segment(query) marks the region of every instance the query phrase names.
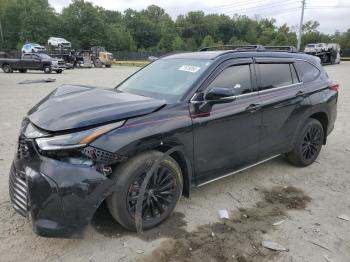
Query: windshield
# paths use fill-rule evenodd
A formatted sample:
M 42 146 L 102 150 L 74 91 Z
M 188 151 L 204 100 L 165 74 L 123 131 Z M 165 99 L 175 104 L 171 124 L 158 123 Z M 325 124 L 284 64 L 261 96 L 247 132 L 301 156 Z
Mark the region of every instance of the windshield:
M 176 101 L 188 91 L 192 85 L 206 69 L 211 64 L 211 60 L 197 59 L 160 59 L 143 68 L 117 87 L 117 91 L 127 92 L 159 99 L 163 99 L 172 101 Z
M 46 54 L 40 53 L 37 54 L 37 55 L 42 58 L 45 59 L 51 59 L 51 57 Z
M 315 44 L 308 44 L 307 47 L 315 47 Z

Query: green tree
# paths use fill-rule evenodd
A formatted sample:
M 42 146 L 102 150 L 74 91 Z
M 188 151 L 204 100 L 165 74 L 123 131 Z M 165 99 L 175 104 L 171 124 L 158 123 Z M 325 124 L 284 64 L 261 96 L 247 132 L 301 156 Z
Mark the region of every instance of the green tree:
M 86 2 L 83 0 L 74 0 L 68 7 L 63 9 L 60 19 L 62 31 L 61 30 L 60 35 L 70 40 L 76 48 L 80 48 L 87 49 L 93 46 L 98 46 L 103 45 L 106 38 L 106 27 L 103 20 L 103 17 L 100 13 L 98 8 L 94 6 L 90 2 Z
M 172 46 L 172 50 L 179 51 L 183 51 L 188 49 L 185 42 L 182 39 L 179 35 L 176 35 L 176 36 L 173 41 Z
M 175 39 L 178 35 L 177 34 L 175 24 L 169 15 L 163 15 L 160 20 L 160 32 L 161 36 L 160 40 L 158 44 L 158 49 L 164 51 L 169 51 L 174 50 L 172 46 Z
M 119 51 L 122 50 L 130 51 L 134 51 L 136 50 L 136 46 L 133 39 L 131 34 L 124 28 L 120 26 L 116 25 L 113 25 L 108 27 L 107 32 L 108 41 L 104 43 L 107 50 Z
M 6 1 L 2 0 L 0 3 L 0 16 L 2 32 L 1 35 L 1 44 L 3 49 L 10 49 L 19 48 L 26 42 L 37 42 L 41 44 L 45 44 L 49 36 L 54 29 L 55 24 L 57 20 L 57 17 L 53 10 L 49 5 L 47 0 L 18 0 Z
M 211 37 L 213 36 L 208 35 L 206 36 L 205 36 L 202 42 L 201 47 L 207 47 L 214 46 L 215 43 L 213 38 Z
M 208 46 L 226 44 L 244 45 L 248 44 L 279 45 L 296 45 L 297 40 L 296 35 L 287 25 L 277 26 L 274 19 L 259 18 L 253 19 L 243 15 L 235 15 L 231 17 L 221 14 L 206 14 L 200 10 L 177 16 L 175 22 L 160 6 L 152 5 L 140 11 L 129 9 L 122 13 L 96 6 L 86 0 L 73 0 L 69 6 L 63 9 L 62 14 L 57 14 L 49 4 L 47 0 L 0 0 L 0 49 L 20 49 L 23 43 L 27 41 L 46 44 L 48 37 L 53 36 L 63 37 L 70 41 L 76 49 L 89 48 L 95 45 L 105 46 L 108 50 L 144 50 L 165 51 L 169 52 L 173 50 L 196 50 L 201 46 Z M 319 21 L 307 21 L 303 27 L 302 45 L 314 42 L 333 42 L 340 43 L 342 48 L 350 48 L 350 31 L 329 35 L 319 32 Z

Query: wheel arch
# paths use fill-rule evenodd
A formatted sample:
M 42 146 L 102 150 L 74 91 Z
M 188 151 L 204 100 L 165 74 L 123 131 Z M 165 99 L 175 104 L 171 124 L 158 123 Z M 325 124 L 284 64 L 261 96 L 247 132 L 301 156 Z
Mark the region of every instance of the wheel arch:
M 307 110 L 300 118 L 300 120 L 297 125 L 295 129 L 295 131 L 291 141 L 290 148 L 290 149 L 293 148 L 295 142 L 298 136 L 299 132 L 302 128 L 306 121 L 311 118 L 315 119 L 321 122 L 322 126 L 324 130 L 324 137 L 323 144 L 325 145 L 327 141 L 327 132 L 329 121 L 329 115 L 327 109 L 323 106 L 313 106 L 311 110 Z
M 324 139 L 323 143 L 325 146 L 327 139 L 327 133 L 329 121 L 328 116 L 325 112 L 321 111 L 321 112 L 314 113 L 308 117 L 311 118 L 318 120 L 321 124 L 323 128 L 324 134 Z
M 180 166 L 183 177 L 183 195 L 188 198 L 190 197 L 191 189 L 192 173 L 192 166 L 188 158 L 184 152 L 181 148 L 181 147 L 173 152 L 169 155 L 169 156 L 173 158 L 178 164 Z M 161 145 L 159 146 L 153 148 L 153 149 L 164 153 L 172 149 L 174 147 L 171 145 Z

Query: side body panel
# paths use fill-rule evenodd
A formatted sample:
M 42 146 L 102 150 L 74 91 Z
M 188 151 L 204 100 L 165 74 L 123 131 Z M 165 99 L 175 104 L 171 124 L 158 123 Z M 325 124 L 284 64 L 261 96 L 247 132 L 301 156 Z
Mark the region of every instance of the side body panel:
M 179 146 L 181 149 L 179 153 L 183 158 L 187 170 L 188 176 L 185 182 L 185 186 L 189 186 L 194 183 L 193 170 L 191 163 L 193 163 L 193 146 L 192 123 L 187 102 L 180 102 L 168 106 L 154 113 L 147 115 L 130 119 L 121 127 L 102 136 L 91 143 L 91 146 L 103 149 L 111 152 L 115 152 L 127 158 L 131 157 L 143 151 L 154 149 L 166 151 L 169 148 Z
M 217 178 L 235 170 L 239 169 L 257 161 L 261 120 L 261 111 L 248 110 L 250 106 L 260 104 L 260 100 L 257 92 L 253 92 L 256 88 L 256 79 L 251 57 L 243 59 L 231 59 L 223 62 L 209 77 L 207 81 L 202 86 L 197 96 L 200 96 L 201 93 L 205 93 L 208 86 L 223 70 L 232 66 L 245 65 L 250 65 L 251 83 L 251 93 L 237 96 L 235 100 L 231 102 L 222 104 L 214 104 L 208 114 L 201 113 L 199 109 L 204 102 L 193 101 L 191 104 L 191 112 L 193 120 L 194 152 L 194 163 L 197 180 L 199 184 Z

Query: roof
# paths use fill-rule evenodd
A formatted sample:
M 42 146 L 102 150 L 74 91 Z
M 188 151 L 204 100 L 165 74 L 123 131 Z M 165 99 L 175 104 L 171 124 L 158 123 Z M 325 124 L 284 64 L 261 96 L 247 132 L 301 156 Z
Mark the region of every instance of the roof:
M 302 59 L 314 62 L 315 57 L 299 52 L 290 52 L 278 51 L 268 50 L 264 51 L 238 50 L 220 50 L 218 51 L 212 51 L 190 52 L 184 53 L 172 54 L 162 57 L 162 59 L 207 59 L 214 60 L 222 57 L 237 58 L 262 57 L 285 58 L 289 58 Z
M 216 51 L 192 52 L 188 52 L 175 54 L 171 54 L 164 57 L 162 58 L 167 59 L 214 59 L 223 54 L 227 52 L 227 50 L 219 50 L 221 51 Z

